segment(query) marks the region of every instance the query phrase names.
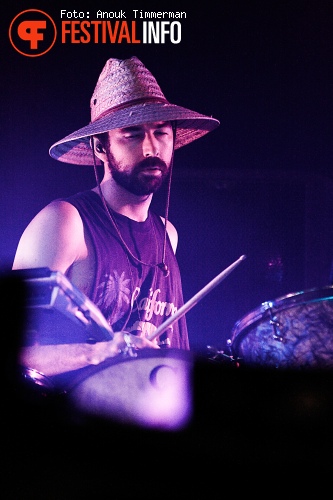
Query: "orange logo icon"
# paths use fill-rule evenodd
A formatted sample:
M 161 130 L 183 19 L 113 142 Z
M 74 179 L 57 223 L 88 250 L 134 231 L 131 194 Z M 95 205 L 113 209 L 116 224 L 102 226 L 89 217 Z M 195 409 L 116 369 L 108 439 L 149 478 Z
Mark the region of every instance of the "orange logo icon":
M 10 41 L 15 50 L 21 54 L 30 57 L 36 57 L 47 53 L 53 46 L 56 40 L 57 33 L 56 26 L 53 20 L 49 15 L 42 11 L 34 9 L 31 9 L 20 12 L 12 21 L 9 28 L 9 35 Z

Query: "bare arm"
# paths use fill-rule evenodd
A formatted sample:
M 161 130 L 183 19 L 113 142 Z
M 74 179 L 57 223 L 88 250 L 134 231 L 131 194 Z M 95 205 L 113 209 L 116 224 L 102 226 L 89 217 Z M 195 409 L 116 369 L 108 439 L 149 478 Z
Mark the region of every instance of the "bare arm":
M 48 267 L 52 270 L 59 271 L 65 273 L 70 266 L 75 262 L 86 257 L 87 251 L 84 239 L 83 223 L 75 207 L 68 203 L 63 201 L 54 201 L 41 210 L 28 225 L 22 235 L 17 248 L 13 264 L 13 269 L 21 269 L 41 267 Z
M 134 336 L 124 332 L 115 332 L 112 340 L 93 344 L 84 343 L 78 344 L 36 345 L 25 347 L 21 350 L 19 357 L 19 361 L 22 366 L 35 369 L 47 376 L 51 376 L 82 368 L 91 365 L 97 365 L 108 358 L 118 355 L 126 348 L 125 335 L 130 335 L 131 343 L 136 349 L 151 348 L 159 349 L 157 343 L 149 341 L 147 338 Z
M 73 263 L 85 259 L 88 253 L 84 237 L 83 223 L 75 207 L 64 201 L 54 201 L 41 210 L 29 224 L 22 235 L 18 246 L 13 265 L 13 269 L 23 269 L 39 267 L 48 267 L 53 270 L 65 273 Z M 35 345 L 22 348 L 19 357 L 19 362 L 26 367 L 35 369 L 45 375 L 50 376 L 82 368 L 91 364 L 96 365 L 108 358 L 118 355 L 126 344 L 124 340 L 124 332 L 116 332 L 113 340 L 94 344 L 79 344 Z M 131 335 L 131 342 L 139 349 L 146 347 L 158 348 L 157 344 L 144 338 Z

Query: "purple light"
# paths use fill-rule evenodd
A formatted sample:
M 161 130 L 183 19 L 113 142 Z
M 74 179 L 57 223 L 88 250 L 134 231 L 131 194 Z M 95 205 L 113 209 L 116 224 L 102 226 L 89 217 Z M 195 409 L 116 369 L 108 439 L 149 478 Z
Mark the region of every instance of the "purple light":
M 166 430 L 177 430 L 186 426 L 192 414 L 192 386 L 191 382 L 192 364 L 190 359 L 171 352 L 162 351 L 161 355 L 149 352 L 145 357 L 139 354 L 137 358 L 121 359 L 115 362 L 114 358 L 107 367 L 97 371 L 92 375 L 79 383 L 70 391 L 69 395 L 76 408 L 87 414 L 109 418 L 126 423 L 133 423 L 145 427 Z

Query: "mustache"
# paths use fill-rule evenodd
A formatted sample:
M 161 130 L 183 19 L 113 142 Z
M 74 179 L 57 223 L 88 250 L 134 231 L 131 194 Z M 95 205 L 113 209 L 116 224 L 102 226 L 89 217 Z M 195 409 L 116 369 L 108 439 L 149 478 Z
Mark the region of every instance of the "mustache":
M 137 164 L 135 168 L 136 172 L 146 168 L 153 167 L 158 167 L 163 172 L 161 173 L 166 173 L 168 171 L 168 167 L 166 163 L 161 159 L 158 157 L 149 157 L 142 160 L 138 163 Z

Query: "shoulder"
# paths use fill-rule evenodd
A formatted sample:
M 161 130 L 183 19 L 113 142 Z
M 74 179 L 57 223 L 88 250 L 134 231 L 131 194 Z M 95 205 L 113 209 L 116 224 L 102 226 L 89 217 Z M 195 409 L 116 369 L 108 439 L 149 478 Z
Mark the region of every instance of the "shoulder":
M 56 216 L 66 217 L 70 219 L 74 219 L 80 216 L 79 215 L 78 211 L 74 205 L 69 201 L 62 199 L 58 199 L 51 202 L 41 210 L 47 212 L 50 214 Z
M 69 231 L 82 226 L 82 221 L 78 211 L 71 203 L 63 200 L 54 200 L 44 207 L 40 211 L 33 219 L 27 228 L 39 228 L 48 231 L 58 230 Z
M 20 239 L 17 249 L 14 261 L 14 268 L 43 267 L 49 267 L 63 272 L 67 270 L 72 263 L 85 257 L 86 253 L 86 247 L 84 237 L 83 223 L 78 212 L 74 206 L 67 202 L 62 200 L 55 200 L 44 207 L 31 221 L 25 229 Z

